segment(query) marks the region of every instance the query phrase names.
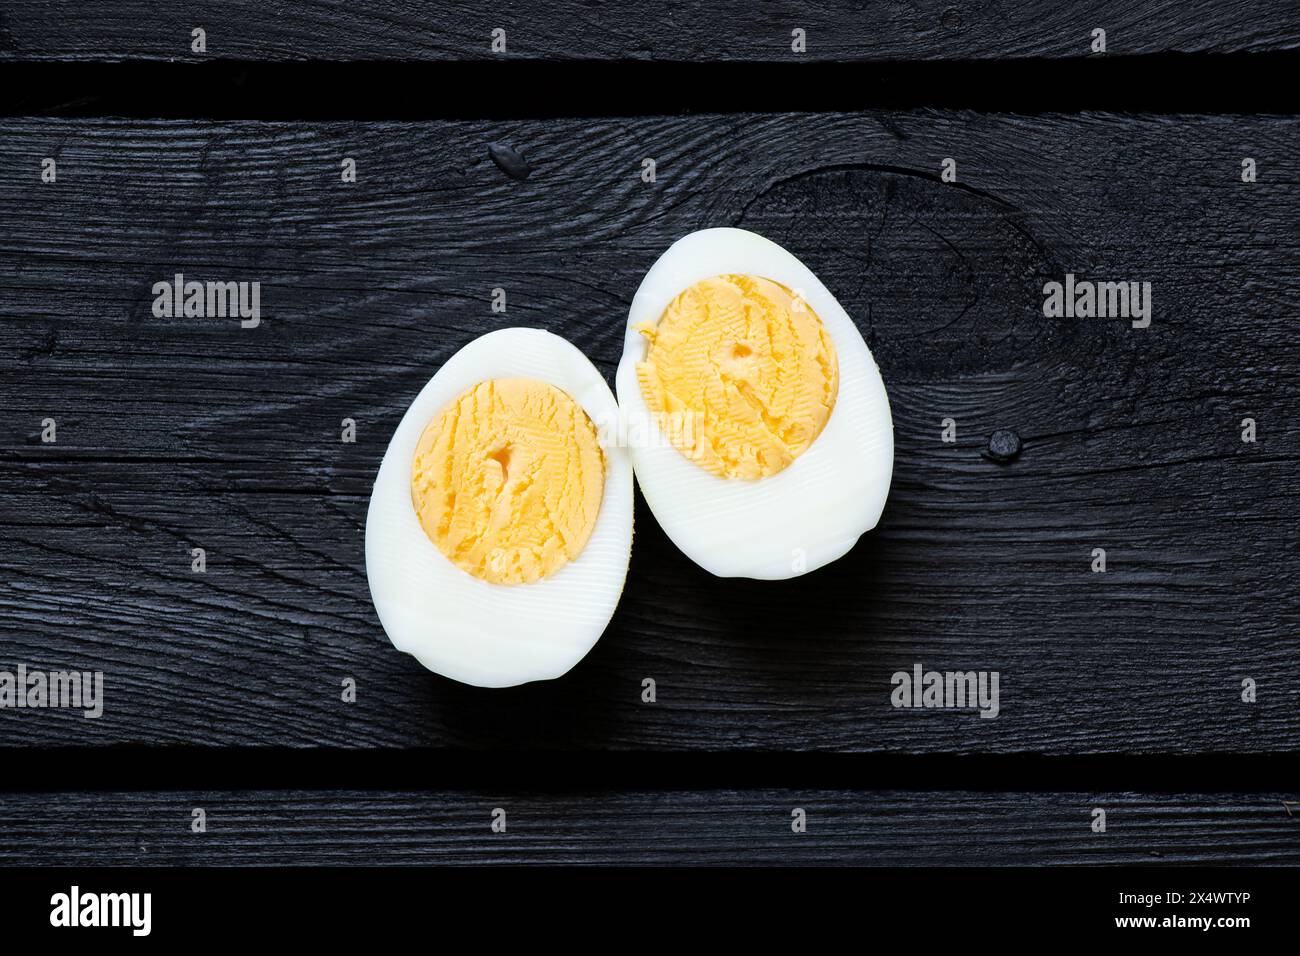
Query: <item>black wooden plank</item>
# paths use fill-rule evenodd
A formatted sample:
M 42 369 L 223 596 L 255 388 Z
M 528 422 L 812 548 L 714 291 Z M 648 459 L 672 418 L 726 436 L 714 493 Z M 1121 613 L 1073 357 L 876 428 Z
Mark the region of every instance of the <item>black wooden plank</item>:
M 138 743 L 995 752 L 1266 752 L 1300 747 L 1295 470 L 1300 451 L 1297 237 L 1300 122 L 1284 118 L 981 115 L 924 111 L 843 115 L 705 116 L 596 121 L 292 124 L 13 120 L 0 137 L 0 525 L 0 666 L 106 671 L 106 714 L 97 721 L 58 711 L 0 711 L 0 744 Z M 504 324 L 540 325 L 568 336 L 610 376 L 620 349 L 622 317 L 641 274 L 671 241 L 691 229 L 730 223 L 764 232 L 804 258 L 861 324 L 889 386 L 899 449 L 884 525 L 833 567 L 785 585 L 711 579 L 680 556 L 641 506 L 628 590 L 613 625 L 588 660 L 562 681 L 503 692 L 475 691 L 430 676 L 387 646 L 368 601 L 361 538 L 368 486 L 403 407 L 446 357 L 475 335 Z M 262 281 L 264 321 L 255 331 L 225 320 L 154 320 L 150 286 L 179 270 L 195 277 Z M 1042 318 L 1042 283 L 1068 272 L 1154 284 L 1153 325 Z M 928 668 L 1000 671 L 1001 716 L 892 710 L 890 674 L 919 662 Z M 534 171 L 523 183 L 507 178 L 487 157 L 490 142 L 519 149 Z M 1010 465 L 983 456 L 990 432 L 1016 428 L 1025 448 Z M 39 183 L 42 157 L 58 158 L 58 183 Z M 359 183 L 339 183 L 342 157 L 357 158 Z M 490 289 L 508 289 L 509 313 L 491 314 Z M 357 444 L 337 441 L 342 417 L 358 420 Z M 940 183 L 939 162 L 956 157 L 960 182 Z M 1089 573 L 1092 548 L 1108 549 L 1108 573 Z M 207 574 L 190 573 L 192 546 L 208 550 Z M 59 421 L 57 445 L 38 440 L 44 417 Z M 955 446 L 939 441 L 941 418 L 959 422 Z M 1256 418 L 1261 440 L 1242 444 L 1239 422 Z M 1240 182 L 1244 156 L 1257 159 L 1259 182 Z M 643 678 L 658 681 L 658 703 L 640 703 Z M 338 698 L 344 677 L 360 684 L 355 705 Z M 657 158 L 658 182 L 641 182 L 642 158 Z M 1259 682 L 1258 702 L 1240 701 L 1245 677 Z
M 1300 44 L 1300 10 L 1285 0 L 1269 0 L 1246 9 L 1233 0 L 1172 4 L 1158 0 L 1083 0 L 1073 3 L 986 3 L 934 0 L 905 4 L 840 0 L 800 5 L 754 5 L 743 0 L 710 0 L 649 5 L 626 0 L 569 0 L 504 8 L 499 5 L 467 0 L 433 3 L 422 0 L 357 0 L 347 3 L 312 3 L 258 0 L 131 0 L 110 4 L 87 4 L 73 0 L 11 0 L 0 13 L 0 58 L 69 60 L 142 58 L 198 61 L 210 58 L 364 60 L 456 60 L 489 58 L 777 61 L 798 57 L 815 60 L 909 60 L 1084 56 L 1091 53 L 1094 29 L 1106 30 L 1107 54 L 1124 55 L 1159 52 L 1219 52 L 1293 49 Z M 493 30 L 505 30 L 505 53 L 493 53 Z M 192 30 L 205 30 L 205 52 L 194 52 Z M 805 31 L 806 51 L 793 53 L 795 29 Z
M 586 864 L 982 866 L 1005 865 L 1294 865 L 1300 862 L 1300 817 L 1290 815 L 1282 796 L 1250 794 L 1152 796 L 1134 793 L 941 793 L 759 790 L 735 791 L 589 792 L 561 795 L 430 792 L 177 792 L 0 794 L 0 865 L 199 865 Z M 794 832 L 795 810 L 805 811 L 806 831 Z M 491 829 L 496 810 L 504 810 L 504 833 Z M 194 833 L 195 809 L 202 809 L 204 833 Z M 1097 809 L 1104 810 L 1104 832 L 1094 832 Z
M 1299 102 L 1291 84 L 1300 55 L 1284 51 L 1214 55 L 1173 53 L 1126 57 L 908 61 L 866 64 L 852 61 L 786 62 L 573 60 L 367 61 L 358 63 L 222 60 L 196 67 L 161 61 L 0 61 L 0 83 L 9 95 L 0 99 L 0 116 L 287 121 L 395 121 L 584 118 L 695 113 L 833 113 L 865 110 L 974 109 L 987 113 L 1036 114 L 1118 110 L 1131 113 L 1259 115 L 1296 113 Z M 455 90 L 455 96 L 393 96 L 393 90 Z M 653 91 L 653 95 L 628 95 L 628 91 Z

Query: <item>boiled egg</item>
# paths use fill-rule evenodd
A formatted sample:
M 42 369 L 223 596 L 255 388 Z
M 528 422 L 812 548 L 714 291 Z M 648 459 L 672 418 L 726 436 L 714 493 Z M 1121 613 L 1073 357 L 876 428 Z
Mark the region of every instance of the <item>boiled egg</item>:
M 576 347 L 556 335 L 538 329 L 510 328 L 489 333 L 465 345 L 437 371 L 406 410 L 384 455 L 371 495 L 366 526 L 366 571 L 375 610 L 391 642 L 432 671 L 468 684 L 497 688 L 562 676 L 588 653 L 606 628 L 620 597 L 628 568 L 633 529 L 632 468 L 626 449 L 619 446 L 619 409 L 602 376 Z
M 718 576 L 781 580 L 811 571 L 844 555 L 880 518 L 889 490 L 893 459 L 893 431 L 888 398 L 876 362 L 851 318 L 812 271 L 778 244 L 745 229 L 719 228 L 694 232 L 677 241 L 656 261 L 642 281 L 631 304 L 616 385 L 637 481 L 652 512 L 672 542 L 700 566 Z

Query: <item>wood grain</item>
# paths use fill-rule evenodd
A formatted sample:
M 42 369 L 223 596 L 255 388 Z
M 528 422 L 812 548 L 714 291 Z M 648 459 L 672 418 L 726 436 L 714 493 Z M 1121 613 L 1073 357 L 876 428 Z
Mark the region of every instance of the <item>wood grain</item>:
M 358 0 L 346 4 L 273 0 L 132 0 L 111 4 L 87 4 L 69 0 L 11 0 L 0 14 L 0 58 L 74 60 L 242 58 L 256 60 L 457 60 L 490 58 L 493 29 L 506 30 L 506 57 L 530 59 L 649 59 L 678 61 L 885 60 L 981 59 L 1011 57 L 1081 57 L 1089 54 L 1093 28 L 1106 29 L 1108 55 L 1172 52 L 1221 52 L 1293 49 L 1300 45 L 1300 13 L 1294 4 L 1276 0 L 1244 8 L 1231 0 L 1171 4 L 1157 0 L 1084 0 L 1069 4 L 919 0 L 907 4 L 837 0 L 805 5 L 755 5 L 739 0 L 710 0 L 649 5 L 628 0 L 561 0 L 546 4 L 501 6 L 465 0 Z M 206 54 L 193 53 L 190 32 L 198 26 L 207 32 Z M 792 54 L 793 29 L 806 31 L 806 53 Z
M 1152 796 L 1133 793 L 941 793 L 761 790 L 739 791 L 584 792 L 569 795 L 467 792 L 189 792 L 0 794 L 0 865 L 253 866 L 462 864 L 815 865 L 908 866 L 1079 865 L 1294 865 L 1300 862 L 1300 817 L 1288 816 L 1279 796 L 1271 794 Z M 807 832 L 792 832 L 792 810 L 805 810 Z M 192 833 L 193 809 L 204 809 L 206 833 Z M 1104 834 L 1091 831 L 1096 807 L 1106 810 Z M 492 832 L 493 810 L 505 810 L 506 832 Z
M 103 669 L 107 709 L 99 721 L 60 711 L 0 711 L 0 745 L 131 744 L 1061 753 L 1278 752 L 1300 748 L 1300 577 L 1293 481 L 1300 452 L 1300 335 L 1297 331 L 1300 121 L 1284 118 L 986 115 L 924 111 L 899 113 L 699 116 L 592 121 L 316 124 L 11 120 L 0 140 L 0 667 Z M 636 544 L 623 604 L 598 648 L 564 680 L 502 692 L 475 691 L 429 675 L 388 645 L 367 598 L 361 535 L 370 483 L 402 410 L 444 360 L 472 337 L 501 325 L 539 325 L 569 337 L 610 377 L 620 354 L 622 318 L 644 270 L 679 235 L 710 225 L 740 225 L 769 235 L 806 261 L 857 320 L 889 387 L 898 442 L 894 483 L 882 526 L 832 567 L 783 585 L 712 579 L 677 553 L 639 502 Z M 926 668 L 1000 671 L 1001 716 L 891 709 L 890 674 L 920 661 Z M 1044 319 L 1042 285 L 1065 274 L 1153 283 L 1155 315 L 1149 330 L 1120 321 Z M 153 318 L 151 286 L 180 270 L 194 278 L 262 282 L 264 320 L 254 331 L 227 320 Z M 1015 428 L 1025 447 L 1009 465 L 982 456 L 990 432 Z M 492 142 L 520 151 L 533 171 L 524 182 L 508 179 L 487 155 Z M 339 183 L 342 157 L 357 159 L 359 183 Z M 58 158 L 57 184 L 38 182 L 44 156 Z M 958 160 L 958 184 L 938 181 L 943 157 Z M 207 549 L 207 574 L 190 572 L 190 548 Z M 1242 157 L 1258 160 L 1259 182 L 1240 182 Z M 39 442 L 44 417 L 58 420 L 58 444 Z M 508 290 L 508 314 L 490 312 L 492 288 Z M 1094 547 L 1108 550 L 1108 573 L 1089 573 Z M 338 441 L 343 417 L 358 421 L 356 444 Z M 942 418 L 958 421 L 958 443 L 940 442 Z M 644 677 L 657 680 L 658 703 L 640 703 Z M 1246 416 L 1258 420 L 1259 442 L 1239 440 Z M 658 182 L 641 182 L 642 158 L 657 159 Z M 345 677 L 359 682 L 355 705 L 339 700 Z M 1246 677 L 1259 683 L 1256 704 L 1239 699 Z

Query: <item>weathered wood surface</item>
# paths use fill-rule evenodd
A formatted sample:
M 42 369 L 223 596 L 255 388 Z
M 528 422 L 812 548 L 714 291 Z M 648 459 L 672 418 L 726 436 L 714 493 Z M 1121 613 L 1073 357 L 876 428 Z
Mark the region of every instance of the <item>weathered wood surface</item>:
M 760 5 L 738 0 L 645 4 L 627 0 L 568 0 L 528 6 L 418 0 L 364 0 L 331 4 L 254 0 L 130 0 L 109 4 L 88 4 L 74 0 L 9 0 L 0 11 L 0 59 L 109 60 L 136 58 L 198 61 L 212 58 L 362 60 L 467 60 L 500 56 L 530 59 L 650 59 L 680 61 L 881 60 L 981 59 L 1011 57 L 1077 57 L 1089 55 L 1093 29 L 1106 30 L 1108 56 L 1169 52 L 1223 52 L 1295 49 L 1300 43 L 1300 9 L 1285 0 L 1271 0 L 1245 8 L 1234 0 L 1212 0 L 1175 4 L 1151 0 L 1084 0 L 1072 3 L 986 3 L 969 0 L 921 0 L 905 4 L 840 0 L 801 5 Z M 492 53 L 493 29 L 506 30 L 506 52 Z M 206 53 L 192 51 L 192 30 L 206 31 Z M 794 29 L 805 30 L 806 53 L 792 53 Z
M 1030 752 L 1261 752 L 1300 748 L 1300 634 L 1295 477 L 1300 451 L 1299 121 L 1275 118 L 978 115 L 925 111 L 847 115 L 704 116 L 597 121 L 301 124 L 8 120 L 0 142 L 0 667 L 103 669 L 106 713 L 98 721 L 61 711 L 0 711 L 0 744 L 163 744 Z M 806 260 L 859 323 L 890 389 L 897 443 L 895 480 L 882 526 L 835 566 L 786 584 L 714 580 L 679 555 L 640 503 L 631 573 L 616 619 L 592 655 L 563 680 L 501 692 L 472 690 L 429 675 L 389 646 L 369 605 L 361 541 L 369 485 L 402 410 L 444 359 L 475 335 L 502 325 L 538 325 L 568 336 L 610 377 L 620 354 L 622 318 L 642 273 L 683 232 L 729 223 L 764 232 Z M 1001 672 L 1001 716 L 891 709 L 890 674 L 914 665 Z M 264 320 L 257 330 L 219 319 L 154 319 L 150 286 L 180 270 L 192 278 L 261 281 Z M 1065 274 L 1153 283 L 1154 322 L 1142 331 L 1121 320 L 1044 319 L 1042 285 Z M 517 148 L 533 166 L 527 181 L 511 181 L 487 158 L 489 142 Z M 1017 429 L 1025 449 L 1010 465 L 980 454 L 994 429 Z M 340 184 L 342 157 L 356 157 L 360 182 Z M 39 183 L 44 156 L 58 158 L 58 183 Z M 492 288 L 508 289 L 509 313 L 490 313 Z M 190 548 L 207 549 L 207 574 L 190 573 Z M 959 183 L 938 181 L 942 158 L 957 159 Z M 1239 181 L 1244 156 L 1258 160 L 1259 182 Z M 44 417 L 58 420 L 58 443 L 39 442 Z M 358 421 L 356 444 L 338 441 L 343 417 Z M 1258 420 L 1259 442 L 1240 441 L 1242 418 Z M 958 443 L 940 442 L 942 418 L 957 420 Z M 640 703 L 644 677 L 658 681 L 658 703 Z M 642 158 L 657 158 L 658 182 L 641 182 Z M 1108 573 L 1089 572 L 1095 547 L 1107 549 Z M 344 677 L 359 682 L 355 705 L 339 700 Z M 1242 679 L 1258 681 L 1258 702 L 1240 701 Z
M 762 790 L 732 791 L 589 792 L 572 794 L 457 792 L 179 792 L 0 794 L 0 865 L 196 865 L 605 864 L 951 866 L 1034 865 L 1300 865 L 1300 816 L 1291 816 L 1276 794 L 1151 796 L 1133 793 L 938 793 Z M 206 833 L 192 833 L 193 809 L 204 809 Z M 492 832 L 493 811 L 505 810 L 505 832 Z M 795 808 L 806 813 L 806 832 L 792 831 Z M 1104 834 L 1091 829 L 1097 807 L 1106 811 Z

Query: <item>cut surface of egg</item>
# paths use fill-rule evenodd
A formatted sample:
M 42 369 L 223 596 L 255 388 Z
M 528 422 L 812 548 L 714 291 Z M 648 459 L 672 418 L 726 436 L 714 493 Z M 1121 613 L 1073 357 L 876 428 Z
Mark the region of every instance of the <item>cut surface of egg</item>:
M 719 228 L 691 233 L 673 244 L 648 271 L 631 304 L 616 385 L 637 480 L 652 512 L 671 540 L 696 563 L 717 576 L 783 580 L 815 569 L 842 556 L 879 521 L 888 494 L 893 468 L 893 430 L 887 395 L 875 361 L 853 321 L 812 271 L 779 245 L 745 229 Z
M 601 375 L 579 350 L 559 336 L 537 329 L 509 328 L 483 335 L 454 354 L 422 389 L 403 416 L 385 454 L 371 495 L 366 527 L 366 574 L 377 614 L 391 642 L 435 672 L 472 685 L 501 687 L 562 676 L 586 655 L 602 634 L 619 600 L 627 573 L 632 537 L 632 468 L 626 449 L 618 446 L 618 405 Z

